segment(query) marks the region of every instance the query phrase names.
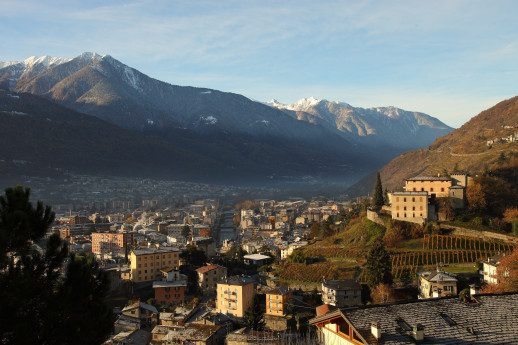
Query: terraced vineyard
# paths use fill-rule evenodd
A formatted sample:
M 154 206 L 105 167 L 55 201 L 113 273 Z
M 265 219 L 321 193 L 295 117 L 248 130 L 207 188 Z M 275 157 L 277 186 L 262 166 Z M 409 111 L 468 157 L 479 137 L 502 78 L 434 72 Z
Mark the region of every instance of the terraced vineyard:
M 421 251 L 410 251 L 391 253 L 393 277 L 398 278 L 404 269 L 408 269 L 411 273 L 415 274 L 419 266 L 434 266 L 440 263 L 447 265 L 470 263 L 475 263 L 483 260 L 498 253 L 510 253 L 515 249 L 515 244 L 501 241 L 476 239 L 471 237 L 440 235 L 424 235 L 423 242 L 423 247 Z

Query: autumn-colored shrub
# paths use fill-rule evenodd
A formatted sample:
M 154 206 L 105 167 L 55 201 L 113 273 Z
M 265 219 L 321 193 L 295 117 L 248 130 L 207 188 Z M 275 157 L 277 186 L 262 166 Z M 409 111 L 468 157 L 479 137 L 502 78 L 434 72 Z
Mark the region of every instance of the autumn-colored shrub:
M 371 298 L 374 303 L 386 303 L 395 301 L 394 291 L 389 284 L 380 284 L 373 288 L 371 292 Z

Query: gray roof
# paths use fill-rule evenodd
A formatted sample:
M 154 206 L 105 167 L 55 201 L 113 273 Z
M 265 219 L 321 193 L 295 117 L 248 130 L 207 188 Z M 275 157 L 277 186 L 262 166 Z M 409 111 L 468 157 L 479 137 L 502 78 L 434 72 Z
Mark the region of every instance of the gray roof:
M 254 279 L 250 277 L 239 276 L 235 275 L 237 276 L 226 277 L 222 278 L 218 283 L 232 285 L 243 286 L 251 283 L 255 283 Z
M 415 176 L 417 177 L 412 177 L 405 180 L 407 181 L 450 181 L 452 180 L 451 177 L 447 176 Z
M 313 318 L 309 323 L 314 324 L 341 315 L 345 318 L 364 339 L 367 344 L 416 344 L 409 332 L 403 330 L 402 320 L 411 327 L 417 324 L 424 326 L 424 339 L 423 344 L 457 344 L 461 345 L 476 344 L 518 344 L 518 293 L 507 293 L 505 294 L 497 294 L 475 295 L 473 303 L 467 303 L 457 297 L 450 297 L 368 306 L 350 308 L 331 311 L 324 315 Z M 381 330 L 381 341 L 377 343 L 371 332 L 371 323 L 379 323 Z M 473 333 L 469 331 L 472 327 Z
M 171 248 L 160 248 L 156 249 L 150 248 L 136 249 L 132 250 L 133 253 L 138 256 L 139 255 L 145 255 L 163 253 L 177 252 L 179 251 L 177 248 L 173 247 Z
M 403 196 L 415 195 L 422 196 L 427 196 L 428 194 L 428 192 L 426 191 L 401 191 L 399 192 L 395 192 L 391 193 L 394 195 Z
M 362 290 L 361 285 L 354 280 L 352 279 L 346 279 L 344 280 L 332 280 L 326 281 L 322 283 L 326 288 L 330 288 L 336 290 Z
M 186 287 L 187 285 L 187 283 L 185 281 L 181 280 L 177 281 L 154 281 L 153 284 L 153 288 L 170 287 L 178 287 L 182 286 Z
M 432 271 L 423 272 L 417 273 L 420 275 L 426 280 L 430 282 L 443 282 L 452 281 L 456 282 L 458 281 L 455 274 L 447 272 L 434 270 Z

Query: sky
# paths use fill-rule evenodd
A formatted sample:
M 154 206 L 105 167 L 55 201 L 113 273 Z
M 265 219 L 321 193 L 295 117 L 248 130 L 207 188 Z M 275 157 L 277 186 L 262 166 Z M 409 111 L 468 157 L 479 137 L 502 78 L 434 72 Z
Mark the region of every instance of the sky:
M 101 0 L 0 0 L 0 61 L 18 61 L 34 56 L 74 57 L 85 51 L 107 54 L 149 76 L 175 85 L 194 86 L 238 93 L 258 101 L 274 99 L 286 104 L 308 97 L 344 102 L 360 107 L 395 106 L 406 110 L 423 112 L 438 118 L 452 127 L 458 127 L 477 114 L 503 100 L 518 95 L 518 1 L 436 0 L 367 1 L 297 0 L 272 1 L 268 0 Z

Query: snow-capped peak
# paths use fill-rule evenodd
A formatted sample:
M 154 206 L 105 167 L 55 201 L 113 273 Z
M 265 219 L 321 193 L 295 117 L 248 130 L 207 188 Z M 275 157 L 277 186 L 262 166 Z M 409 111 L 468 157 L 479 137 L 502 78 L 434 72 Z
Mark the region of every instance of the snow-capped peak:
M 77 59 L 85 60 L 86 61 L 97 62 L 103 59 L 105 56 L 97 54 L 98 53 L 92 52 L 84 52 L 78 56 Z
M 286 108 L 286 104 L 281 103 L 279 102 L 275 99 L 271 99 L 270 101 L 265 102 L 265 104 L 271 106 L 271 107 L 280 108 Z
M 308 108 L 316 105 L 320 103 L 322 100 L 318 100 L 312 96 L 310 97 L 301 99 L 296 102 L 292 104 L 287 106 L 287 109 L 292 110 L 304 110 Z
M 67 58 L 53 57 L 45 55 L 40 57 L 32 56 L 24 60 L 23 62 L 26 68 L 29 68 L 37 64 L 41 64 L 47 68 L 51 66 L 58 65 L 69 61 L 72 59 Z

